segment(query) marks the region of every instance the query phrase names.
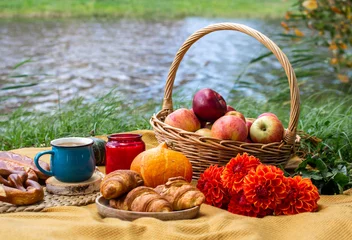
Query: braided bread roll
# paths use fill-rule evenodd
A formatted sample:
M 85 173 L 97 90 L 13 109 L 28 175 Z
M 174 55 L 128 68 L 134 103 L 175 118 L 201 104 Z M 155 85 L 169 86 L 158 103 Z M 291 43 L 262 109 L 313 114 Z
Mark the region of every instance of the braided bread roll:
M 110 199 L 117 198 L 128 192 L 133 189 L 143 184 L 143 180 L 141 176 L 136 172 L 131 170 L 117 170 L 112 172 L 105 176 L 105 177 L 102 181 L 100 187 L 100 191 L 104 198 L 106 199 Z
M 156 192 L 157 192 L 172 204 L 173 210 L 181 210 L 191 208 L 196 206 L 200 206 L 205 200 L 205 197 L 203 193 L 195 187 L 193 186 L 182 177 L 175 177 L 169 179 L 165 185 L 160 185 L 155 188 Z

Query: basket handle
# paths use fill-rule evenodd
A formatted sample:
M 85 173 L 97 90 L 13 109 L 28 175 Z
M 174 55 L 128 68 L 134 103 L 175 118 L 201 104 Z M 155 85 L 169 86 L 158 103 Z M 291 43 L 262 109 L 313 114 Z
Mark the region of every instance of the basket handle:
M 287 77 L 290 88 L 291 107 L 290 112 L 290 118 L 288 128 L 285 133 L 284 141 L 289 144 L 293 144 L 295 141 L 300 109 L 300 102 L 299 89 L 294 71 L 287 57 L 276 44 L 263 34 L 251 28 L 241 24 L 233 23 L 220 23 L 216 24 L 213 24 L 203 28 L 195 32 L 186 40 L 178 51 L 170 67 L 164 92 L 164 96 L 162 110 L 168 111 L 169 113 L 173 111 L 172 93 L 174 82 L 178 68 L 185 54 L 192 45 L 195 42 L 204 36 L 212 32 L 224 30 L 232 30 L 241 32 L 253 37 L 256 39 L 269 49 L 276 57 L 284 69 Z

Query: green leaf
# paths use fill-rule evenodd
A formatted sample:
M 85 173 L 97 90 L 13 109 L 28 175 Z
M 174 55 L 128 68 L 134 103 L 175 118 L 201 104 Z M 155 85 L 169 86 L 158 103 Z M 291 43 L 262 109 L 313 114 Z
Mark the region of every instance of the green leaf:
M 12 68 L 15 69 L 16 69 L 21 66 L 29 62 L 33 62 L 32 61 L 31 59 L 27 59 L 17 64 Z
M 327 172 L 325 176 L 326 178 L 330 178 L 335 176 L 337 174 L 332 172 Z
M 309 165 L 313 168 L 321 172 L 325 172 L 328 169 L 325 163 L 321 159 L 313 158 L 309 158 L 304 161 L 298 166 L 298 169 L 306 169 L 307 165 Z
M 19 75 L 10 75 L 9 78 L 23 78 L 31 76 L 32 75 L 25 74 L 21 74 Z
M 302 162 L 301 162 L 295 171 L 304 170 L 305 170 L 308 163 L 308 161 L 306 160 Z
M 342 173 L 339 172 L 335 175 L 334 180 L 335 182 L 339 184 L 342 188 L 347 184 L 349 183 L 349 177 L 345 175 Z
M 302 177 L 307 178 L 313 179 L 319 181 L 319 180 L 323 180 L 324 179 L 322 175 L 320 173 L 306 170 L 307 171 L 302 171 L 301 174 L 302 172 Z
M 17 89 L 20 88 L 34 86 L 38 84 L 39 83 L 30 83 L 26 84 L 23 84 L 10 86 L 1 88 L 1 90 Z
M 279 168 L 284 172 L 284 176 L 289 177 L 291 176 L 291 174 L 285 170 L 284 166 L 280 165 L 277 167 Z
M 263 59 L 272 55 L 274 54 L 270 51 L 271 52 L 268 52 L 259 56 L 260 57 L 255 58 L 250 61 L 250 64 L 253 63 L 257 62 Z
M 302 38 L 293 34 L 278 34 L 278 36 L 285 38 L 301 39 L 299 38 Z

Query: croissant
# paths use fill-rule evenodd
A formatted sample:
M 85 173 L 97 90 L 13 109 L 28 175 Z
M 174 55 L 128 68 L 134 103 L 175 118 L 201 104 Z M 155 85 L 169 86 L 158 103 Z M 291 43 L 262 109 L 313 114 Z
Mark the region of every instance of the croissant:
M 128 209 L 128 210 L 132 211 L 145 212 L 170 212 L 172 211 L 172 207 L 171 203 L 166 200 L 166 199 L 162 197 L 152 188 L 143 186 L 139 186 L 128 193 L 124 201 Z
M 164 185 L 160 185 L 155 188 L 156 193 L 157 192 L 172 204 L 173 210 L 179 210 L 191 208 L 196 206 L 200 206 L 205 200 L 205 197 L 203 193 L 195 187 L 193 186 L 182 177 L 176 177 L 172 178 L 169 178 L 167 183 Z
M 110 199 L 117 198 L 130 191 L 138 186 L 143 185 L 143 180 L 141 176 L 136 172 L 131 170 L 117 170 L 112 172 L 105 176 L 105 177 L 102 181 L 100 187 L 100 191 L 104 198 L 106 199 Z
M 109 201 L 109 205 L 114 208 L 116 209 L 123 210 L 128 210 L 128 207 L 126 203 L 125 199 L 127 195 L 128 194 L 124 194 L 124 195 L 116 199 L 110 199 Z

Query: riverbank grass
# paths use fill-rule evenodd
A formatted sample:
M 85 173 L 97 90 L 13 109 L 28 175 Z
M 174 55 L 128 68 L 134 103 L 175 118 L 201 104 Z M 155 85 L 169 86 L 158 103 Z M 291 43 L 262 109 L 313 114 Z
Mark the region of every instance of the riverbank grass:
M 0 1 L 0 18 L 25 17 L 49 17 L 124 17 L 131 18 L 160 19 L 181 18 L 187 16 L 215 17 L 236 18 L 281 18 L 293 2 L 293 0 L 268 0 L 264 1 L 250 0 L 211 0 L 207 1 L 191 0 L 166 0 L 162 1 L 158 0 L 106 0 L 102 1 L 98 0 L 79 0 L 75 1 L 67 0 L 13 0 L 9 1 Z
M 70 102 L 62 109 L 59 108 L 51 114 L 37 112 L 33 113 L 27 112 L 20 108 L 6 116 L 7 120 L 0 123 L 0 150 L 7 150 L 24 147 L 30 147 L 49 146 L 50 141 L 55 138 L 71 136 L 83 136 L 102 135 L 139 129 L 151 129 L 149 122 L 150 116 L 160 110 L 160 103 L 152 101 L 142 105 L 132 102 L 125 102 L 125 97 L 113 92 L 112 92 L 91 103 L 84 103 L 82 98 L 78 98 Z M 352 110 L 352 96 L 345 96 L 343 97 L 327 97 L 318 104 L 316 100 L 312 98 L 302 100 L 300 119 L 298 129 L 303 131 L 311 136 L 315 136 L 323 140 L 326 147 L 333 149 L 337 156 L 352 162 Z M 239 101 L 228 102 L 248 117 L 255 117 L 264 112 L 275 112 L 283 122 L 285 127 L 288 125 L 289 117 L 289 105 L 282 106 L 280 103 L 266 103 L 256 102 L 251 99 L 243 99 Z M 190 108 L 190 103 L 189 99 L 183 98 L 179 98 L 174 101 L 174 108 L 186 107 Z
M 3 119 L 7 117 L 7 121 L 0 122 L 0 150 L 8 150 L 25 147 L 42 147 L 49 146 L 50 141 L 56 138 L 72 136 L 80 136 L 87 137 L 97 135 L 107 135 L 112 133 L 123 132 L 140 129 L 151 129 L 149 122 L 151 115 L 160 110 L 160 104 L 153 101 L 142 105 L 125 101 L 125 97 L 116 95 L 112 92 L 93 103 L 85 104 L 81 98 L 76 99 L 65 105 L 64 109 L 59 109 L 51 114 L 43 113 L 29 113 L 19 109 L 6 116 L 0 116 Z M 301 109 L 301 115 L 298 127 L 301 138 L 300 145 L 296 154 L 304 160 L 294 174 L 301 174 L 305 177 L 311 178 L 313 182 L 318 188 L 321 194 L 339 194 L 352 186 L 352 96 L 334 97 L 328 96 L 318 103 L 314 98 L 302 100 Z M 289 106 L 278 101 L 265 103 L 253 101 L 252 99 L 243 99 L 239 101 L 228 101 L 230 105 L 234 106 L 248 117 L 255 117 L 264 112 L 275 112 L 287 127 L 289 119 Z M 190 99 L 182 98 L 174 98 L 174 108 L 190 107 Z M 309 165 L 310 169 L 305 168 Z

